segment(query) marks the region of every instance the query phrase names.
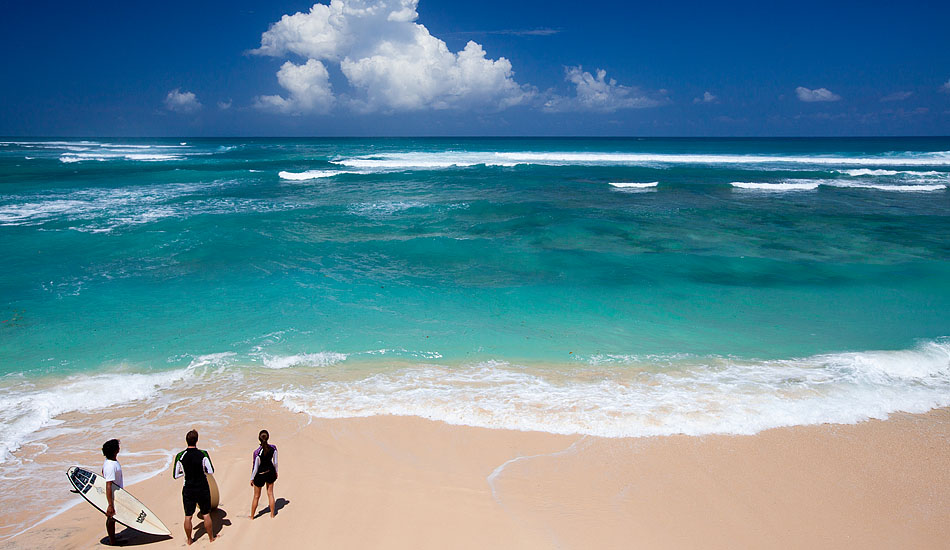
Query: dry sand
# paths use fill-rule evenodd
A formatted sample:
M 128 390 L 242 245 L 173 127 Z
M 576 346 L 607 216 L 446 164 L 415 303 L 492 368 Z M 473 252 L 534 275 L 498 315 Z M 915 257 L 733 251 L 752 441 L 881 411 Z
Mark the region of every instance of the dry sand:
M 210 449 L 221 493 L 221 507 L 214 517 L 221 538 L 211 545 L 203 533 L 191 548 L 401 548 L 412 549 L 479 548 L 626 548 L 948 548 L 950 539 L 950 411 L 943 409 L 923 415 L 896 415 L 893 419 L 845 426 L 830 425 L 769 430 L 756 436 L 673 437 L 614 439 L 459 427 L 417 418 L 383 417 L 321 421 L 279 410 L 249 412 L 236 407 L 221 412 L 229 418 L 228 445 Z M 83 503 L 1 544 L 0 548 L 96 548 L 105 536 L 102 514 Z M 119 529 L 128 544 L 157 549 L 184 547 L 179 482 L 164 474 L 128 488 L 153 509 L 172 531 L 172 539 L 155 539 Z M 250 457 L 259 428 L 266 427 L 280 450 L 280 477 L 276 485 L 278 515 L 250 520 Z M 102 459 L 91 451 L 86 464 L 96 466 Z M 123 440 L 123 445 L 147 444 Z

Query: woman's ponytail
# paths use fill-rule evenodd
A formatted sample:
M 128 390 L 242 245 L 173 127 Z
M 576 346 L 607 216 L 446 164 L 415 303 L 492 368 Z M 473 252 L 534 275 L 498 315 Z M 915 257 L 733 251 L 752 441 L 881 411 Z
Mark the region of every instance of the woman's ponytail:
M 268 459 L 272 456 L 273 452 L 273 448 L 268 444 L 269 437 L 269 433 L 265 430 L 261 430 L 259 434 L 259 440 L 261 448 L 261 452 L 260 455 L 262 459 Z

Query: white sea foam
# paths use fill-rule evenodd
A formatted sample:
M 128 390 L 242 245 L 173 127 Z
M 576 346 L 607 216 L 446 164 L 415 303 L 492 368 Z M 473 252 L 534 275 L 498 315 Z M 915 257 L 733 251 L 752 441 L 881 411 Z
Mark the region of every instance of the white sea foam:
M 950 342 L 930 342 L 912 350 L 819 355 L 798 360 L 750 362 L 717 357 L 683 363 L 676 368 L 659 369 L 652 363 L 641 368 L 589 367 L 582 377 L 494 362 L 465 367 L 419 366 L 388 373 L 377 373 L 355 381 L 339 381 L 255 392 L 257 398 L 277 401 L 290 410 L 327 418 L 382 415 L 418 416 L 458 424 L 495 428 L 586 434 L 613 437 L 679 434 L 698 435 L 717 433 L 750 434 L 774 427 L 826 423 L 852 423 L 871 418 L 885 418 L 896 410 L 917 413 L 950 404 Z
M 828 181 L 826 185 L 843 188 L 871 189 L 895 192 L 927 192 L 942 191 L 947 189 L 947 185 L 942 183 L 936 184 L 921 183 L 915 184 L 896 184 L 865 182 L 858 182 L 838 181 Z
M 263 356 L 262 361 L 264 367 L 272 369 L 283 369 L 293 367 L 324 367 L 336 364 L 346 360 L 347 354 L 328 352 L 318 353 L 303 354 L 284 356 Z
M 167 204 L 175 199 L 197 193 L 205 192 L 225 186 L 229 182 L 211 182 L 207 183 L 190 183 L 110 188 L 85 188 L 67 192 L 3 197 L 8 203 L 0 206 L 0 225 L 37 225 L 53 220 L 83 223 L 75 229 L 86 231 L 108 231 L 121 226 L 137 225 L 179 215 L 185 206 Z
M 155 153 L 151 154 L 115 151 L 108 152 L 79 153 L 65 154 L 60 157 L 60 161 L 66 163 L 72 163 L 86 161 L 106 161 L 119 159 L 139 161 L 147 161 L 154 162 L 161 161 L 180 160 L 185 157 L 178 155 Z
M 332 170 L 309 170 L 307 171 L 298 173 L 285 171 L 281 171 L 277 174 L 281 179 L 290 180 L 306 180 L 333 177 L 347 172 Z
M 349 211 L 354 214 L 372 216 L 385 215 L 389 215 L 414 208 L 419 208 L 427 206 L 427 204 L 419 201 L 385 201 L 376 203 L 361 203 L 350 206 Z
M 777 192 L 798 191 L 813 190 L 818 188 L 821 182 L 817 180 L 795 180 L 793 181 L 765 183 L 761 182 L 731 182 L 731 186 L 742 189 Z
M 193 155 L 203 155 L 208 153 L 195 150 L 186 144 L 173 145 L 159 144 L 120 144 L 83 140 L 75 141 L 28 141 L 2 142 L 6 145 L 13 145 L 34 150 L 43 154 L 50 158 L 58 158 L 62 163 L 95 162 L 101 162 L 119 160 L 154 162 L 181 160 Z
M 897 192 L 930 192 L 946 190 L 947 185 L 943 183 L 928 183 L 922 181 L 914 184 L 882 183 L 863 181 L 829 180 L 789 180 L 784 182 L 733 182 L 729 184 L 736 188 L 752 190 L 778 192 L 815 190 L 820 186 L 843 188 L 870 189 Z
M 950 176 L 950 173 L 934 171 L 906 171 L 877 169 L 856 169 L 852 170 L 843 170 L 842 173 L 855 177 L 866 176 L 889 176 L 906 175 L 912 177 L 919 177 L 938 176 L 943 175 Z
M 84 201 L 65 199 L 54 199 L 40 202 L 27 202 L 0 206 L 0 225 L 16 225 L 30 221 L 42 220 L 59 215 L 79 210 L 87 206 Z
M 51 386 L 25 382 L 4 388 L 0 400 L 0 454 L 8 456 L 40 429 L 58 422 L 57 417 L 72 412 L 89 412 L 154 397 L 163 389 L 190 376 L 194 368 L 176 370 L 156 373 L 121 373 L 90 375 L 77 375 Z
M 594 152 L 559 152 L 545 153 L 523 152 L 496 152 L 495 156 L 514 162 L 522 163 L 557 164 L 642 164 L 646 163 L 701 164 L 793 164 L 838 165 L 899 166 L 911 166 L 950 165 L 950 153 L 946 152 L 896 155 L 864 156 L 794 156 L 760 155 L 694 154 L 620 153 Z
M 616 188 L 629 189 L 639 189 L 652 188 L 658 186 L 658 182 L 654 181 L 655 182 L 611 182 L 608 184 Z
M 338 159 L 334 163 L 364 171 L 429 170 L 433 169 L 464 168 L 482 165 L 487 166 L 509 167 L 516 166 L 519 162 L 502 159 L 491 153 L 450 151 L 431 153 L 410 152 L 396 154 L 380 155 L 369 158 L 360 158 Z
M 477 152 L 446 151 L 425 153 L 415 152 L 385 154 L 369 157 L 344 158 L 333 161 L 337 164 L 366 171 L 445 169 L 476 166 L 512 166 L 527 164 L 556 166 L 575 165 L 624 165 L 689 164 L 727 165 L 775 165 L 854 166 L 873 168 L 883 166 L 950 166 L 950 154 L 945 152 L 888 154 L 865 156 L 830 155 L 826 156 L 774 155 L 685 154 L 595 152 L 499 152 L 489 151 Z

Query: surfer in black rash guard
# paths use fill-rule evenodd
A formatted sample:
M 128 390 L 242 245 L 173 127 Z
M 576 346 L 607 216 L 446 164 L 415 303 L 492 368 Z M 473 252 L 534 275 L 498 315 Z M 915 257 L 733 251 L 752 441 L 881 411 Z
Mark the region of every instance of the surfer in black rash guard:
M 197 430 L 190 430 L 186 436 L 187 449 L 176 455 L 174 462 L 173 477 L 177 479 L 184 476 L 185 480 L 183 485 L 182 496 L 185 516 L 184 523 L 187 544 L 192 545 L 192 517 L 197 506 L 200 516 L 202 516 L 205 529 L 208 534 L 210 542 L 214 542 L 216 538 L 214 534 L 211 513 L 211 499 L 210 488 L 205 474 L 214 474 L 213 466 L 207 451 L 197 449 L 198 434 Z

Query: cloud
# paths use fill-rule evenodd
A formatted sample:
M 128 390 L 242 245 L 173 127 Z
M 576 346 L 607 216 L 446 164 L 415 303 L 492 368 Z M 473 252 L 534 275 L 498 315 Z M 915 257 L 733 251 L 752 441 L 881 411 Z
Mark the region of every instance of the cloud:
M 702 97 L 694 98 L 693 103 L 696 104 L 708 104 L 719 103 L 719 98 L 708 91 L 705 91 Z
M 232 100 L 228 99 L 225 103 L 225 101 L 219 101 L 218 100 L 217 105 L 220 110 L 227 110 L 231 108 L 232 104 Z
M 944 93 L 950 93 L 950 79 L 948 79 L 948 81 L 940 86 L 939 90 Z
M 565 79 L 575 85 L 575 94 L 572 98 L 553 94 L 543 103 L 543 110 L 550 112 L 586 111 L 609 113 L 622 109 L 630 109 L 655 107 L 668 102 L 662 91 L 660 98 L 651 97 L 638 88 L 620 85 L 613 79 L 606 79 L 606 70 L 598 69 L 595 76 L 579 67 L 565 67 Z
M 842 98 L 838 95 L 825 88 L 819 88 L 814 90 L 799 86 L 796 89 L 796 93 L 799 100 L 805 102 L 829 102 L 838 101 Z
M 879 101 L 884 102 L 902 101 L 907 99 L 913 95 L 913 92 L 909 91 L 898 91 L 882 97 Z
M 164 100 L 165 108 L 171 111 L 181 113 L 191 113 L 196 112 L 202 108 L 202 104 L 198 100 L 196 96 L 193 92 L 181 92 L 179 87 L 168 92 Z
M 328 4 L 314 4 L 309 12 L 285 15 L 262 35 L 261 46 L 250 53 L 275 57 L 295 55 L 307 60 L 302 66 L 286 61 L 278 73 L 278 82 L 290 94 L 257 97 L 256 105 L 261 108 L 288 113 L 328 112 L 333 104 L 342 103 L 360 112 L 476 108 L 494 110 L 526 103 L 536 94 L 531 87 L 521 85 L 514 80 L 511 64 L 506 58 L 490 59 L 481 45 L 470 40 L 460 52 L 451 52 L 443 41 L 431 35 L 426 27 L 416 23 L 418 0 L 333 0 Z M 331 90 L 326 63 L 342 72 L 352 92 L 336 99 Z
M 278 83 L 289 92 L 288 98 L 278 95 L 259 96 L 255 102 L 255 106 L 261 109 L 270 111 L 296 115 L 308 113 L 327 113 L 333 105 L 335 100 L 329 81 L 329 74 L 326 68 L 320 61 L 309 59 L 304 65 L 297 65 L 290 61 L 285 62 L 277 73 Z

